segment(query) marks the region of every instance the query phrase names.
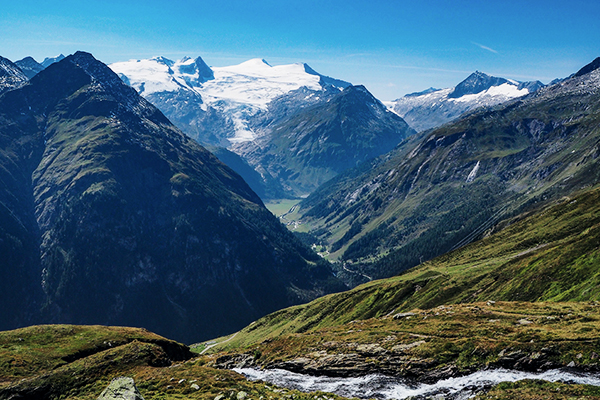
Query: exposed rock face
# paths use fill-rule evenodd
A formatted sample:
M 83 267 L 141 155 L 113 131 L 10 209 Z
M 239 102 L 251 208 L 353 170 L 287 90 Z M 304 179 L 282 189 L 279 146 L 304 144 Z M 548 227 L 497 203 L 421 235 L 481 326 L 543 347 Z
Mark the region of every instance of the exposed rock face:
M 406 378 L 418 383 L 434 383 L 440 380 L 466 375 L 479 370 L 491 368 L 502 368 L 521 371 L 537 372 L 560 368 L 566 365 L 556 361 L 560 352 L 550 346 L 539 351 L 529 352 L 518 350 L 506 349 L 500 352 L 496 361 L 467 367 L 461 366 L 456 362 L 442 362 L 436 358 L 421 358 L 410 351 L 425 342 L 418 341 L 413 343 L 396 347 L 390 351 L 382 348 L 377 344 L 345 344 L 341 352 L 321 350 L 288 360 L 274 360 L 265 363 L 251 355 L 246 353 L 220 356 L 213 365 L 218 368 L 251 368 L 282 369 L 293 372 L 316 376 L 343 377 L 356 377 L 377 374 Z M 581 371 L 598 371 L 600 367 L 596 364 L 582 368 L 573 362 L 565 367 Z
M 0 57 L 0 95 L 4 92 L 18 87 L 24 84 L 28 80 L 27 76 L 23 73 L 19 67 L 6 58 Z
M 143 396 L 139 392 L 134 382 L 133 378 L 127 377 L 119 377 L 112 380 L 108 387 L 104 390 L 98 398 L 98 400 L 144 400 Z

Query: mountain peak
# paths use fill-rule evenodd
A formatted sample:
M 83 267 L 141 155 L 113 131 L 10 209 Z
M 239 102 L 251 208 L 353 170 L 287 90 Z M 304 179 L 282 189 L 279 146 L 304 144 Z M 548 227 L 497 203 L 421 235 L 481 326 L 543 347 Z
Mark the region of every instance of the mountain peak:
M 5 58 L 0 56 L 0 94 L 6 91 L 19 86 L 28 80 L 27 76 L 26 76 L 18 66 L 11 61 Z
M 107 66 L 103 62 L 99 61 L 91 54 L 86 52 L 79 51 L 74 54 L 64 59 L 74 64 L 82 69 L 94 80 L 100 82 L 104 85 L 110 85 L 111 87 L 115 85 L 124 85 L 120 78 Z
M 262 67 L 267 67 L 271 68 L 272 67 L 266 60 L 259 58 L 254 58 L 239 64 L 239 66 L 250 67 L 259 67 L 264 68 Z
M 205 82 L 214 79 L 214 73 L 210 67 L 205 63 L 201 57 L 197 57 L 195 60 L 189 57 L 185 57 L 176 63 L 174 68 L 179 70 L 182 75 L 181 77 L 185 80 L 187 84 L 193 87 L 196 87 Z
M 315 75 L 320 77 L 320 83 L 322 86 L 326 86 L 330 85 L 340 89 L 344 89 L 348 87 L 353 86 L 350 83 L 337 79 L 326 76 L 321 74 L 316 71 L 306 63 L 301 63 L 306 73 L 311 75 Z
M 30 79 L 45 68 L 33 58 L 30 56 L 29 56 L 15 62 L 15 63 L 22 71 L 26 75 L 28 79 Z
M 33 77 L 30 82 L 39 94 L 38 98 L 45 98 L 47 102 L 36 104 L 36 107 L 49 108 L 54 106 L 52 100 L 57 101 L 89 85 L 89 92 L 101 93 L 102 98 L 109 97 L 131 109 L 143 110 L 147 108 L 147 104 L 141 104 L 134 89 L 126 85 L 112 70 L 89 53 L 79 51 L 51 65 Z M 102 113 L 102 110 L 98 109 L 94 112 Z
M 600 57 L 597 57 L 596 59 L 579 70 L 574 76 L 576 77 L 584 75 L 589 73 L 600 68 Z
M 19 77 L 24 76 L 21 70 L 11 61 L 10 60 L 0 56 L 0 77 Z
M 157 56 L 150 59 L 164 65 L 171 67 L 174 65 L 174 61 L 171 60 L 163 56 Z
M 64 59 L 66 57 L 62 54 L 59 55 L 54 57 L 47 57 L 42 61 L 41 65 L 45 68 L 52 64 L 60 61 Z
M 493 86 L 498 86 L 508 82 L 507 79 L 491 76 L 479 71 L 476 71 L 456 86 L 454 90 L 449 94 L 448 98 L 458 98 L 468 94 L 476 94 L 484 91 Z
M 21 62 L 25 62 L 29 63 L 33 62 L 37 63 L 37 62 L 34 58 L 30 56 L 27 56 L 22 59 L 14 63 Z

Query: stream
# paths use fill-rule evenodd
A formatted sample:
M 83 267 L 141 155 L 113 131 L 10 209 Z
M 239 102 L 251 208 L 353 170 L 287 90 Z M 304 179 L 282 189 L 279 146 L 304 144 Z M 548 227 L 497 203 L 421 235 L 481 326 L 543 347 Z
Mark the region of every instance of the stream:
M 369 375 L 361 377 L 345 378 L 319 377 L 300 374 L 279 369 L 263 370 L 248 368 L 237 368 L 233 370 L 243 375 L 250 380 L 261 380 L 284 388 L 295 389 L 305 392 L 320 391 L 332 393 L 346 397 L 355 397 L 363 399 L 375 398 L 384 400 L 393 399 L 404 399 L 408 397 L 422 398 L 439 396 L 439 398 L 459 400 L 470 398 L 482 390 L 488 390 L 493 386 L 502 382 L 513 382 L 526 379 L 538 379 L 553 382 L 573 383 L 600 386 L 600 373 L 579 373 L 557 369 L 536 373 L 502 369 L 486 370 L 479 371 L 465 376 L 441 380 L 434 384 L 414 384 L 400 378 L 378 375 Z

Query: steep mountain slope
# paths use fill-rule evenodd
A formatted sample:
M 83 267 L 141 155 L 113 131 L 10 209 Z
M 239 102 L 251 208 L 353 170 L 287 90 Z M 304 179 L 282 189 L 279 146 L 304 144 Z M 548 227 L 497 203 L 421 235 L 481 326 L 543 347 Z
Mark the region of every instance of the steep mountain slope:
M 34 291 L 41 286 L 44 292 L 43 321 L 138 325 L 188 341 L 227 332 L 284 305 L 300 302 L 341 287 L 318 257 L 305 248 L 269 213 L 244 181 L 207 151 L 179 131 L 158 110 L 121 81 L 111 70 L 88 54 L 80 52 L 46 68 L 21 89 L 9 91 L 0 98 L 2 152 L 0 180 L 8 183 L 2 188 L 2 230 L 10 264 L 3 264 L 1 281 L 12 290 Z M 20 315 L 1 320 L 6 329 Z
M 598 182 L 600 169 L 597 156 L 600 152 L 598 121 L 600 117 L 600 71 L 595 70 L 538 91 L 534 94 L 493 109 L 482 110 L 431 132 L 420 141 L 408 141 L 381 159 L 370 169 L 356 175 L 345 175 L 312 195 L 301 204 L 305 222 L 329 244 L 334 257 L 362 262 L 362 272 L 372 277 L 390 276 L 480 237 L 498 222 L 522 210 L 533 209 L 547 202 Z
M 38 73 L 44 69 L 44 67 L 32 58 L 33 57 L 29 57 L 29 56 L 15 62 L 16 65 L 21 69 L 28 79 L 30 79 Z
M 462 114 L 480 107 L 489 107 L 532 93 L 544 86 L 541 82 L 518 82 L 488 75 L 477 70 L 454 88 L 442 89 L 429 89 L 423 92 L 410 94 L 387 104 L 391 109 L 406 120 L 409 125 L 418 131 L 422 131 L 440 126 L 457 118 Z
M 499 367 L 534 370 L 573 366 L 596 369 L 599 345 L 596 334 L 600 328 L 600 294 L 596 289 L 600 281 L 600 251 L 597 245 L 600 235 L 600 188 L 594 187 L 529 216 L 521 215 L 518 221 L 485 239 L 425 263 L 399 276 L 365 284 L 346 292 L 323 297 L 305 305 L 294 307 L 271 314 L 245 328 L 229 341 L 216 348 L 220 350 L 232 350 L 241 356 L 221 356 L 216 363 L 241 362 L 272 368 L 280 368 L 320 375 L 365 375 L 374 372 L 433 380 L 482 368 Z
M 6 58 L 0 57 L 0 95 L 4 92 L 20 86 L 28 80 L 27 76 L 23 73 L 19 67 Z
M 390 112 L 362 86 L 349 86 L 341 92 L 336 90 L 323 93 L 303 89 L 294 94 L 305 97 L 304 101 L 290 101 L 290 96 L 283 97 L 270 105 L 269 114 L 254 131 L 261 132 L 255 141 L 239 145 L 232 148 L 257 168 L 262 168 L 295 196 L 302 196 L 308 194 L 325 182 L 341 172 L 389 151 L 405 138 L 415 133 L 402 119 Z
M 207 145 L 206 148 L 225 164 L 239 174 L 250 187 L 261 199 L 281 199 L 290 196 L 284 189 L 279 182 L 266 173 L 262 174 L 249 165 L 247 161 L 239 155 L 225 148 Z

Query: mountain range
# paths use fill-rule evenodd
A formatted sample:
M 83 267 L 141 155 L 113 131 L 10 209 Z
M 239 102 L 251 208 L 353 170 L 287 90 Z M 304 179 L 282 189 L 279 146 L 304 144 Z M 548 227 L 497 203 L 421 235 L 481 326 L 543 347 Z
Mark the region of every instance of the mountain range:
M 453 88 L 441 89 L 430 88 L 422 92 L 408 94 L 403 97 L 385 104 L 404 119 L 413 128 L 419 132 L 440 126 L 457 118 L 463 114 L 481 107 L 490 107 L 534 92 L 545 86 L 539 81 L 519 82 L 488 75 L 477 70 Z
M 176 126 L 138 92 L 152 91 L 147 82 L 130 82 L 87 53 L 80 52 L 48 65 L 30 79 L 18 65 L 0 57 L 0 302 L 0 328 L 7 329 L 40 322 L 86 324 L 33 326 L 0 333 L 0 398 L 96 398 L 127 377 L 132 394 L 147 398 L 282 399 L 338 399 L 339 395 L 306 394 L 261 382 L 249 382 L 227 368 L 254 367 L 337 377 L 362 377 L 378 373 L 377 386 L 397 377 L 410 387 L 441 387 L 421 397 L 455 395 L 443 387 L 443 379 L 472 374 L 493 374 L 498 368 L 529 372 L 555 371 L 561 382 L 528 381 L 467 387 L 463 397 L 521 399 L 598 397 L 599 310 L 600 164 L 600 57 L 563 80 L 502 103 L 473 110 L 437 128 L 416 132 L 361 86 L 328 84 L 296 88 L 276 94 L 262 105 L 233 105 L 246 125 L 226 138 L 233 152 L 218 146 L 211 149 L 254 181 L 271 179 L 271 195 L 312 193 L 297 206 L 304 238 L 327 249 L 320 254 L 338 262 L 332 265 L 308 249 L 271 214 L 245 180 Z M 162 61 L 173 72 L 166 84 L 204 88 L 220 75 L 197 60 Z M 476 73 L 446 95 L 450 102 L 517 84 Z M 238 333 L 188 347 L 141 329 L 99 326 L 90 324 L 136 325 L 188 342 L 212 338 L 241 329 Z M 345 292 L 321 296 L 368 279 L 383 278 Z M 307 184 L 327 173 L 334 177 L 315 189 Z M 243 66 L 268 71 L 261 59 Z M 597 386 L 575 384 L 564 376 L 578 377 Z M 20 64 L 37 68 L 30 59 Z M 307 304 L 285 307 L 320 297 Z
M 353 263 L 351 270 L 360 270 L 369 277 L 392 276 L 431 258 L 461 246 L 483 236 L 501 221 L 597 183 L 600 178 L 597 158 L 600 132 L 596 123 L 600 109 L 600 72 L 595 68 L 524 97 L 490 108 L 483 108 L 437 129 L 410 137 L 394 150 L 363 167 L 343 174 L 322 186 L 299 205 L 302 223 L 328 245 L 331 258 Z
M 253 59 L 234 66 L 210 68 L 200 57 L 193 59 L 186 57 L 178 61 L 173 61 L 163 57 L 156 57 L 151 59 L 114 63 L 109 66 L 127 83 L 136 89 L 139 93 L 158 107 L 177 125 L 185 132 L 203 144 L 228 147 L 230 143 L 235 143 L 252 140 L 257 136 L 248 125 L 248 120 L 261 110 L 266 110 L 268 103 L 277 97 L 302 87 L 319 90 L 328 85 L 336 85 L 341 88 L 348 86 L 347 82 L 339 81 L 320 75 L 305 64 L 282 65 L 273 67 L 261 59 Z
M 413 132 L 402 119 L 391 113 L 363 87 L 353 87 L 349 83 L 321 75 L 305 64 L 271 66 L 263 59 L 254 59 L 235 66 L 209 68 L 200 57 L 195 59 L 187 58 L 175 62 L 162 57 L 140 60 L 111 64 L 112 69 L 143 96 L 157 106 L 180 128 L 203 145 L 225 147 L 243 158 L 229 165 L 239 173 L 250 179 L 252 188 L 266 198 L 306 196 L 320 185 L 340 172 L 388 151 Z M 234 161 L 230 153 L 220 150 L 219 154 L 227 155 L 222 161 Z M 255 169 L 253 173 L 248 172 L 247 165 Z
M 55 322 L 141 325 L 187 342 L 228 332 L 276 309 L 343 288 L 326 263 L 299 242 L 265 207 L 259 198 L 236 173 L 170 123 L 162 113 L 123 82 L 115 73 L 88 53 L 79 52 L 49 66 L 23 84 L 20 70 L 10 70 L 18 83 L 0 97 L 0 166 L 0 243 L 4 261 L 0 269 L 3 305 L 1 322 L 4 329 L 38 321 Z

